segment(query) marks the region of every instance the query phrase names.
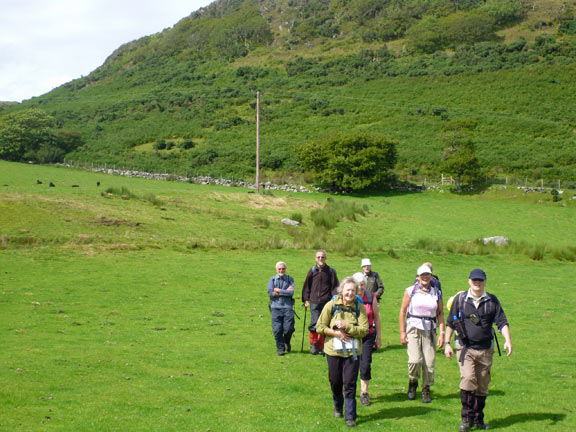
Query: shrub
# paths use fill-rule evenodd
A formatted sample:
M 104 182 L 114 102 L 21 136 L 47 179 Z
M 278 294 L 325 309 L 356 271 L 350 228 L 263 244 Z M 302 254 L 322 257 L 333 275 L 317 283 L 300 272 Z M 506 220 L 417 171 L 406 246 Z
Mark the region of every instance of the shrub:
M 379 135 L 344 133 L 311 142 L 296 148 L 296 153 L 300 164 L 304 169 L 312 172 L 317 180 L 324 186 L 339 191 L 351 191 L 384 185 L 391 177 L 390 172 L 397 161 L 396 142 Z

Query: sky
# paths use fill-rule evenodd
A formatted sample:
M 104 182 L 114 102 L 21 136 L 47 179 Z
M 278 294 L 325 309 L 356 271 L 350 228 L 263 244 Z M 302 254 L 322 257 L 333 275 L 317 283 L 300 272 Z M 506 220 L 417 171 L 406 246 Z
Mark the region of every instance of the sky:
M 211 4 L 212 0 L 6 0 L 0 0 L 0 101 L 22 101 L 45 93 L 69 81 L 85 76 L 103 64 L 106 58 L 121 45 L 170 27 L 200 8 Z

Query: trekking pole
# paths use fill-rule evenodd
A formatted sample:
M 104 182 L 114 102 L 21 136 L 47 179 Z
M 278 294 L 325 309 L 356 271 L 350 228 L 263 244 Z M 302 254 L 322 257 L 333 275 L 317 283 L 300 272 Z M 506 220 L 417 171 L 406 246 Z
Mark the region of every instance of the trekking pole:
M 305 306 L 305 311 L 304 318 L 302 334 L 301 351 L 301 353 L 303 353 L 304 339 L 305 330 L 306 326 L 306 321 L 307 309 Z

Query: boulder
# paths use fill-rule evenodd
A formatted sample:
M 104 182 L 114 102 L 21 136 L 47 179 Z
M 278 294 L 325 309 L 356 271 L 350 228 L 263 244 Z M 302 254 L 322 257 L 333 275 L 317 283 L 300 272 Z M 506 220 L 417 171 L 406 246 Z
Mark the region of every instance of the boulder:
M 492 236 L 494 237 L 490 237 L 484 238 L 482 240 L 484 245 L 490 244 L 494 244 L 498 246 L 504 246 L 509 245 L 509 240 L 507 237 L 499 236 Z
M 300 222 L 286 218 L 283 218 L 281 221 L 282 224 L 295 226 L 299 226 L 300 224 Z

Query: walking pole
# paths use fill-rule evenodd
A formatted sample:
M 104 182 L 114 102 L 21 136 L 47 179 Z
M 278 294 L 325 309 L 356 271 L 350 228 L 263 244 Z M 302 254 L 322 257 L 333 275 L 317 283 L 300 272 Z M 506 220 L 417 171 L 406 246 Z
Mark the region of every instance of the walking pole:
M 303 353 L 304 339 L 305 330 L 306 326 L 306 319 L 307 309 L 305 306 L 305 311 L 304 318 L 302 334 L 301 352 L 302 353 Z

